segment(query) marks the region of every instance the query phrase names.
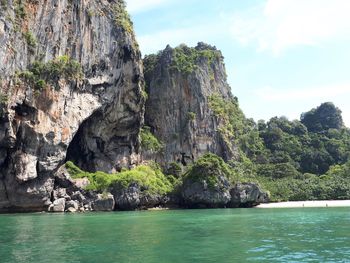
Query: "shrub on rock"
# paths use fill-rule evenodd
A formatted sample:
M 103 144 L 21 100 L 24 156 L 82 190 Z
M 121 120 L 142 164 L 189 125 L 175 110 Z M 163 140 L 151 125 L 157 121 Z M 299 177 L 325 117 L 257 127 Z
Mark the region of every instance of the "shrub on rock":
M 230 191 L 231 185 L 229 181 L 231 175 L 231 171 L 228 165 L 220 157 L 210 153 L 203 156 L 196 161 L 184 176 L 183 180 L 182 195 L 183 201 L 186 206 L 193 207 L 224 207 L 231 199 Z

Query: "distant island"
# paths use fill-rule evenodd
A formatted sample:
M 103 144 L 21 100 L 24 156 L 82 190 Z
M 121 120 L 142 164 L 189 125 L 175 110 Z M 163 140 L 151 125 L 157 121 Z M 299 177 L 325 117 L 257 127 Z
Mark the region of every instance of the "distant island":
M 143 59 L 136 41 L 131 20 L 122 1 L 72 3 L 68 1 L 54 8 L 48 8 L 40 1 L 16 1 L 11 5 L 0 3 L 0 212 L 50 211 L 61 212 L 131 210 L 158 207 L 196 208 L 249 207 L 268 202 L 310 200 L 339 200 L 350 199 L 350 129 L 345 127 L 340 110 L 332 102 L 326 102 L 302 114 L 299 120 L 289 120 L 284 117 L 274 117 L 267 121 L 246 118 L 229 86 L 222 54 L 216 47 L 200 42 L 193 48 L 183 44 L 173 48 L 169 46 L 155 54 L 146 55 Z

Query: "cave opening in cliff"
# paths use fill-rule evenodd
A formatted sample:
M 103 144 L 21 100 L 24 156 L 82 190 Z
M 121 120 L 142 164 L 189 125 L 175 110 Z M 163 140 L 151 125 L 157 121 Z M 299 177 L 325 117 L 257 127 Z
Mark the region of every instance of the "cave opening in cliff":
M 93 163 L 92 164 L 91 160 L 93 157 L 93 153 L 90 152 L 86 149 L 84 141 L 84 128 L 86 125 L 87 120 L 85 120 L 80 126 L 69 145 L 67 150 L 65 162 L 70 161 L 71 161 L 76 165 L 85 171 L 94 172 L 94 168 Z

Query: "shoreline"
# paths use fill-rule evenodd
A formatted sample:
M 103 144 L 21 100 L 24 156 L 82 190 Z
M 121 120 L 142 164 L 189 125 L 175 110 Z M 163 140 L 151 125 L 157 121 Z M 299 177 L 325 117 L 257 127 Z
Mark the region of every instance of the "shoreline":
M 283 202 L 269 203 L 265 203 L 255 206 L 255 208 L 300 208 L 321 207 L 350 207 L 350 200 L 317 200 L 315 201 L 291 201 Z

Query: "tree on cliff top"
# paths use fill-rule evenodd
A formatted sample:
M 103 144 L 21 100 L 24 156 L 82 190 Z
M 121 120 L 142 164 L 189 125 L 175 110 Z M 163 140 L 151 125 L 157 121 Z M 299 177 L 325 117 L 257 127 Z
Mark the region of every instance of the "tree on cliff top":
M 335 129 L 341 129 L 344 125 L 340 109 L 336 107 L 332 102 L 326 102 L 308 112 L 301 114 L 301 122 L 307 127 L 310 132 L 325 132 L 332 128 Z

